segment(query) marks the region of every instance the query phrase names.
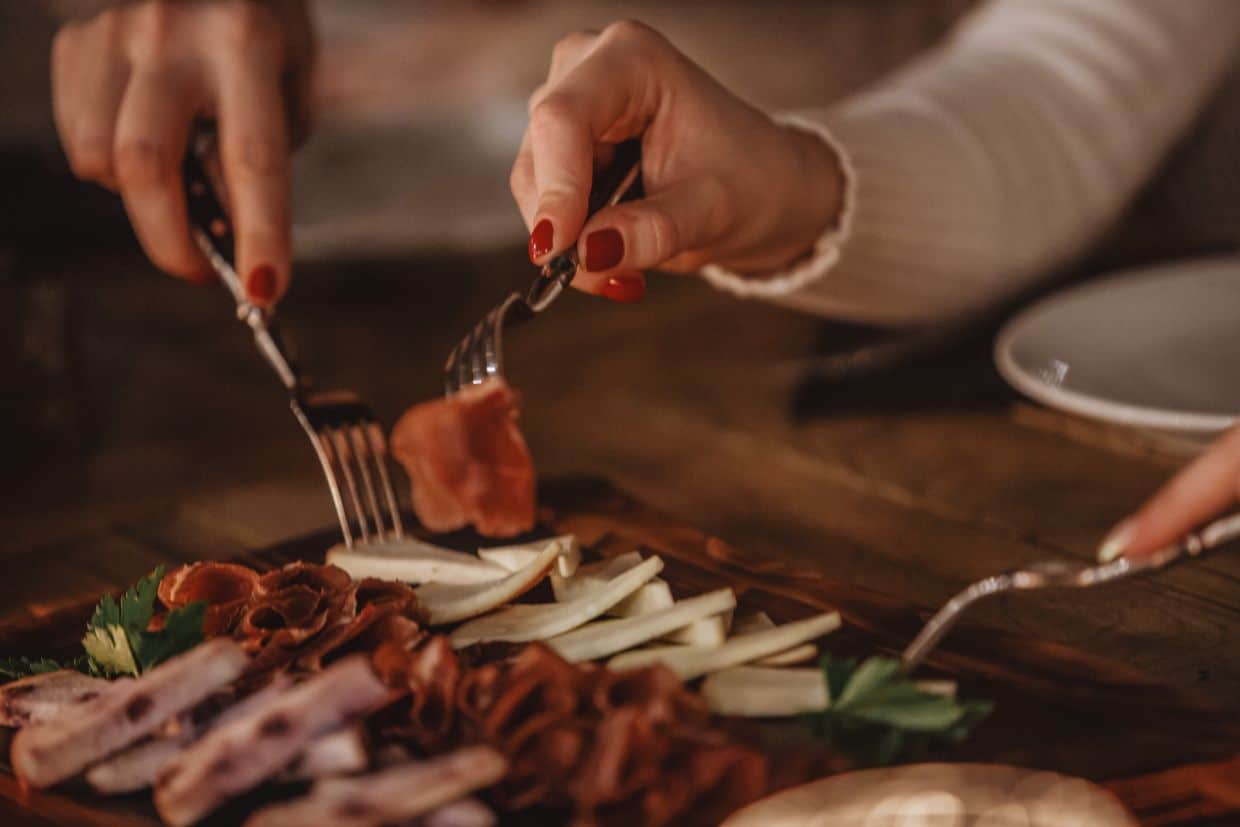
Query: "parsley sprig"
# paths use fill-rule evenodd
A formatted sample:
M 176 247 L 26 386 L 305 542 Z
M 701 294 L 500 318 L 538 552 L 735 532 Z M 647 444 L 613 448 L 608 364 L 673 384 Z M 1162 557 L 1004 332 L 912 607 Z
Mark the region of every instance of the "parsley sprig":
M 859 663 L 856 659 L 837 659 L 827 654 L 821 662 L 828 683 L 831 705 L 822 713 L 812 716 L 811 723 L 816 732 L 864 764 L 876 766 L 891 763 L 899 757 L 919 754 L 935 743 L 956 743 L 964 739 L 994 708 L 989 701 L 959 701 L 953 697 L 928 691 L 902 675 L 899 660 L 876 656 Z
M 82 644 L 86 654 L 64 663 L 48 658 L 0 658 L 0 682 L 61 669 L 73 669 L 104 677 L 142 674 L 162 662 L 193 647 L 202 641 L 206 602 L 195 602 L 168 612 L 159 629 L 151 629 L 158 586 L 164 574 L 164 567 L 160 566 L 123 593 L 119 599 L 107 594 L 101 598 L 88 625 Z

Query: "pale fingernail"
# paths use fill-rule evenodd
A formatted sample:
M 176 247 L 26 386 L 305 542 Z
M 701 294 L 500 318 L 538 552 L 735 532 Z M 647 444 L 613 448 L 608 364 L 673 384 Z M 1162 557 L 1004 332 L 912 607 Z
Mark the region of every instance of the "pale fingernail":
M 1097 558 L 1100 563 L 1110 563 L 1122 555 L 1130 544 L 1134 527 L 1131 518 L 1122 522 L 1111 531 L 1100 545 L 1097 554 Z

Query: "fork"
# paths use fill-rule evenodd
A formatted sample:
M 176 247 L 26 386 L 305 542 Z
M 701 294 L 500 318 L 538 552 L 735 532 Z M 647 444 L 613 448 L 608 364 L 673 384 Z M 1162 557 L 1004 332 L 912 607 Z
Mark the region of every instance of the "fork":
M 478 384 L 503 374 L 503 358 L 502 337 L 504 328 L 529 319 L 549 307 L 574 277 L 579 266 L 576 244 L 544 265 L 534 283 L 524 295 L 514 292 L 479 321 L 449 355 L 443 373 L 445 396 L 451 396 L 466 386 Z M 587 219 L 604 207 L 640 196 L 640 139 L 631 139 L 616 145 L 614 159 L 605 171 L 596 174 L 589 201 Z
M 397 501 L 387 466 L 387 447 L 384 433 L 370 407 L 352 390 L 317 391 L 289 357 L 270 313 L 250 302 L 235 268 L 233 229 L 218 193 L 223 191 L 209 161 L 215 146 L 215 135 L 209 130 L 196 130 L 183 164 L 189 218 L 193 239 L 236 302 L 237 316 L 251 329 L 258 349 L 288 392 L 291 410 L 310 440 L 323 469 L 346 546 L 351 548 L 358 537 L 364 541 L 402 538 L 404 533 Z
M 1217 520 L 1199 531 L 1187 535 L 1178 542 L 1147 557 L 1135 559 L 1121 558 L 1106 564 L 1092 566 L 1066 561 L 1038 561 L 1021 569 L 987 577 L 970 585 L 948 601 L 926 624 L 901 656 L 903 672 L 907 673 L 919 666 L 969 608 L 984 598 L 1011 591 L 1036 590 L 1046 588 L 1090 588 L 1141 573 L 1159 570 L 1183 559 L 1194 557 L 1240 537 L 1240 512 Z

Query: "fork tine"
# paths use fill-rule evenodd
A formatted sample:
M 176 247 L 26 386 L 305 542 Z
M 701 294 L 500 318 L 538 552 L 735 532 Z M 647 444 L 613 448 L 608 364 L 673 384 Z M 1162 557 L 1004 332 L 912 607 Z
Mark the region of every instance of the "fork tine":
M 370 533 L 365 512 L 362 505 L 356 480 L 351 468 L 351 450 L 342 428 L 328 428 L 327 432 L 335 449 L 339 462 L 339 466 L 346 483 L 346 487 L 363 542 L 369 542 Z
M 377 423 L 370 422 L 365 429 L 378 470 L 384 496 L 388 507 L 395 538 L 399 539 L 404 536 L 403 527 L 398 504 L 387 468 L 387 451 L 386 440 L 382 431 Z
M 368 425 L 364 421 L 348 426 L 347 432 L 350 439 L 354 462 L 362 482 L 362 488 L 375 526 L 376 540 L 383 541 L 386 530 L 386 525 L 379 504 L 370 468 L 371 462 L 371 451 L 364 430 Z
M 316 433 L 305 419 L 303 414 L 297 409 L 298 416 L 311 438 L 311 442 L 325 474 L 346 547 L 353 548 L 354 540 L 338 477 L 334 468 L 334 450 L 329 439 L 324 435 Z

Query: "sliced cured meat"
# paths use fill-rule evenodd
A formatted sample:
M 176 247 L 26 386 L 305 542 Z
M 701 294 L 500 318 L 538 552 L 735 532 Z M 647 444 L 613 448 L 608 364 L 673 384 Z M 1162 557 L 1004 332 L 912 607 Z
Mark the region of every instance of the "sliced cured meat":
M 535 521 L 535 477 L 531 456 L 517 425 L 517 396 L 501 379 L 493 379 L 479 385 L 466 387 L 451 397 L 429 401 L 410 408 L 395 425 L 391 438 L 392 454 L 403 464 L 412 481 L 412 502 L 418 518 L 427 529 L 437 532 L 453 531 L 471 525 L 484 536 L 509 537 L 531 530 Z
M 250 789 L 284 769 L 316 738 L 387 702 L 392 694 L 376 676 L 365 657 L 353 656 L 338 663 L 232 721 L 211 730 L 203 738 L 181 753 L 161 774 L 155 786 L 155 805 L 166 823 L 178 827 L 194 823 L 231 798 Z
M 64 708 L 70 705 L 90 702 L 114 685 L 107 680 L 92 677 L 73 670 L 59 670 L 52 672 L 34 675 L 0 686 L 0 726 L 15 728 L 44 723 Z
M 199 601 L 207 603 L 203 632 L 208 637 L 230 634 L 257 587 L 259 579 L 257 572 L 245 566 L 214 561 L 186 564 L 167 573 L 158 584 L 158 596 L 162 604 L 171 610 Z
M 18 776 L 36 788 L 50 786 L 77 774 L 89 765 L 149 735 L 170 718 L 193 707 L 218 689 L 231 683 L 241 675 L 248 659 L 237 644 L 227 639 L 217 638 L 169 660 L 137 679 L 118 685 L 91 702 L 76 706 L 42 724 L 20 730 L 12 743 L 12 763 Z

